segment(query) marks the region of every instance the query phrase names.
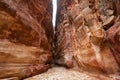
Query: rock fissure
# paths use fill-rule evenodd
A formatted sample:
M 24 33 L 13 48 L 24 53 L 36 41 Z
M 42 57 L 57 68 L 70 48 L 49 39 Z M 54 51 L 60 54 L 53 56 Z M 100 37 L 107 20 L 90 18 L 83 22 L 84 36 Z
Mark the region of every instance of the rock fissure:
M 27 80 L 43 80 L 52 80 L 56 79 L 61 80 L 68 80 L 66 79 L 74 80 L 72 79 L 79 80 L 119 80 L 120 66 L 119 68 L 120 62 L 120 10 L 119 12 L 120 6 L 120 0 L 0 0 L 0 80 L 5 78 L 12 79 L 22 79 L 36 75 L 39 75 L 32 78 L 28 78 Z M 63 66 L 70 69 L 59 68 Z

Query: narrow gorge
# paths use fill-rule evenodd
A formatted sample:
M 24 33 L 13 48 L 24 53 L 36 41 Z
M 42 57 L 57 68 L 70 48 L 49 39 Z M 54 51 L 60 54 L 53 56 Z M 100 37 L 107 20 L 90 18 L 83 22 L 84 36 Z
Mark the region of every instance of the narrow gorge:
M 0 0 L 0 80 L 57 80 L 120 80 L 120 0 Z

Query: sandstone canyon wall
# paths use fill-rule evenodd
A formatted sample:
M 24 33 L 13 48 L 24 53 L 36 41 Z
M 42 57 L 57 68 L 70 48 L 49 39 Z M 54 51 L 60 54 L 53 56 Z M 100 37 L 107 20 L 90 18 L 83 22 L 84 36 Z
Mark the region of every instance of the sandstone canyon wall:
M 53 37 L 52 18 L 52 1 L 50 0 L 0 0 L 0 78 L 18 77 L 19 79 L 27 77 L 44 72 L 49 68 L 49 63 L 51 62 L 52 56 L 52 49 Z
M 55 57 L 55 62 L 60 65 L 62 65 L 68 67 L 74 67 L 85 70 L 91 72 L 97 72 L 110 74 L 117 73 L 115 74 L 119 73 L 120 57 L 120 31 L 119 27 L 120 25 L 120 16 L 119 18 L 120 10 L 119 12 L 120 6 L 120 1 L 118 0 L 58 0 L 58 4 L 57 23 L 55 39 L 55 48 L 56 46 L 55 52 L 56 50 Z
M 67 78 L 74 79 L 78 79 L 85 80 L 89 78 L 89 80 L 120 80 L 118 79 L 108 78 L 107 74 L 119 74 L 120 69 L 120 10 L 120 0 L 58 0 L 58 7 L 55 34 L 54 33 L 52 25 L 52 0 L 0 0 L 0 79 L 4 78 L 13 79 L 21 79 L 39 74 L 41 75 L 37 77 L 30 78 L 27 80 L 33 80 L 33 79 L 37 80 L 41 79 L 45 80 L 45 78 L 49 80 L 48 78 L 53 79 L 61 79 L 57 76 L 61 76 L 63 80 L 69 79 Z M 55 64 L 64 66 L 72 69 L 66 69 L 54 66 L 47 72 L 46 72 L 50 66 L 50 65 L 55 62 Z M 43 75 L 39 73 L 45 72 Z M 9 78 L 13 76 L 15 78 Z M 80 78 L 84 76 L 86 78 Z

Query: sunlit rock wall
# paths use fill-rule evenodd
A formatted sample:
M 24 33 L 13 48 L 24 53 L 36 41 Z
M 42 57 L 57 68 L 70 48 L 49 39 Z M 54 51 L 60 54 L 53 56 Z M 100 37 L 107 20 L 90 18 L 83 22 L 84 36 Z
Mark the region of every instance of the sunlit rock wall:
M 119 69 L 120 60 L 119 53 L 120 55 L 119 34 L 119 18 L 118 18 L 120 6 L 118 5 L 120 4 L 119 0 L 58 0 L 58 4 L 57 23 L 55 41 L 56 52 L 55 55 L 55 62 L 58 64 L 68 67 L 75 67 L 79 69 L 81 69 L 92 72 L 96 72 L 109 73 L 109 74 L 114 73 L 118 73 Z
M 52 56 L 52 49 L 53 37 L 52 18 L 52 1 L 50 0 L 0 0 L 0 78 L 18 77 L 21 78 L 27 77 L 44 72 L 49 68 L 49 63 L 51 62 Z

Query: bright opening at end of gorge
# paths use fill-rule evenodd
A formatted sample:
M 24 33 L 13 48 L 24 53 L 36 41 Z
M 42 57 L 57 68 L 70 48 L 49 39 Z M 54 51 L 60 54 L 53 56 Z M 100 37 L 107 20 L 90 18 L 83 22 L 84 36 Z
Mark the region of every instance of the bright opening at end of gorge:
M 53 14 L 52 21 L 54 28 L 56 24 L 56 19 L 57 7 L 57 0 L 52 0 L 53 8 Z

